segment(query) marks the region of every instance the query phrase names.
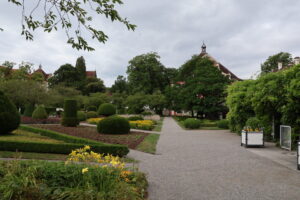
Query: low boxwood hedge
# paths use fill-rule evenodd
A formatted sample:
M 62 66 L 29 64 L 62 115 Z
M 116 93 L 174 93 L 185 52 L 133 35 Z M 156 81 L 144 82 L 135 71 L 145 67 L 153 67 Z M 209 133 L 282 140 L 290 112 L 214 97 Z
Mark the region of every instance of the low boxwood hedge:
M 29 152 L 44 153 L 68 154 L 69 154 L 73 151 L 72 150 L 84 147 L 84 145 L 88 145 L 87 144 L 64 143 L 49 143 L 37 142 L 15 141 L 1 141 L 0 144 L 0 150 L 7 151 Z M 91 144 L 93 145 L 89 145 L 90 146 L 92 151 L 99 153 L 109 154 L 122 157 L 126 155 L 129 151 L 127 147 L 119 145 L 113 145 L 101 144 L 97 145 L 95 144 Z
M 80 138 L 63 134 L 58 132 L 33 127 L 21 125 L 19 129 L 39 134 L 43 136 L 46 136 L 50 138 L 63 141 L 67 143 L 82 145 L 99 146 L 105 146 L 105 148 L 103 147 L 103 151 L 105 149 L 105 151 L 99 153 L 111 154 L 121 156 L 127 155 L 129 151 L 128 147 L 121 145 L 107 144 L 87 139 L 83 138 Z M 112 150 L 107 150 L 110 149 Z

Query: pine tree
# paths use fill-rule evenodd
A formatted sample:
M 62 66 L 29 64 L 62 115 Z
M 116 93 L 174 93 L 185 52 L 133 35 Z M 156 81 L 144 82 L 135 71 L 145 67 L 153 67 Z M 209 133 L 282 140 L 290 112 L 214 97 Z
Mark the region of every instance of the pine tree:
M 83 56 L 82 56 L 77 59 L 75 68 L 76 68 L 78 73 L 81 80 L 85 80 L 86 78 L 86 67 L 85 60 Z

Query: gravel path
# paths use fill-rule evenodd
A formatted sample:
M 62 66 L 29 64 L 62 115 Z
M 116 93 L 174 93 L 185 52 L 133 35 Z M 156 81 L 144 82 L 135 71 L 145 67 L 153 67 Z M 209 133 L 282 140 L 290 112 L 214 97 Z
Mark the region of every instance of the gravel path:
M 295 200 L 300 199 L 300 172 L 292 170 L 272 161 L 257 155 L 240 146 L 240 138 L 228 131 L 212 130 L 190 131 L 182 130 L 172 118 L 165 118 L 163 128 L 157 148 L 157 155 L 152 155 L 131 151 L 129 156 L 137 159 L 141 161 L 139 165 L 140 169 L 148 174 L 149 185 L 149 200 L 257 200 Z

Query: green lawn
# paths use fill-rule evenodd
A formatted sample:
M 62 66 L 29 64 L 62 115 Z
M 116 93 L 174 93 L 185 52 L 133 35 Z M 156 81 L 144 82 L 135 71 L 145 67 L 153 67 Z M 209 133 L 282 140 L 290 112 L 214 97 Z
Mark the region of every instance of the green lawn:
M 19 130 L 15 130 L 12 134 L 2 135 L 0 135 L 0 141 L 17 141 L 34 142 L 41 142 L 41 143 L 45 142 L 58 143 L 66 143 L 63 141 L 57 140 L 44 136 L 38 135 L 40 134 L 32 133 L 27 131 L 21 130 L 17 129 Z
M 155 154 L 156 150 L 156 146 L 160 136 L 159 134 L 149 134 L 144 140 L 143 142 L 138 145 L 137 150 L 142 151 L 148 153 Z
M 162 128 L 164 118 L 162 116 L 161 119 L 157 121 L 157 125 L 154 127 L 153 131 L 160 132 Z

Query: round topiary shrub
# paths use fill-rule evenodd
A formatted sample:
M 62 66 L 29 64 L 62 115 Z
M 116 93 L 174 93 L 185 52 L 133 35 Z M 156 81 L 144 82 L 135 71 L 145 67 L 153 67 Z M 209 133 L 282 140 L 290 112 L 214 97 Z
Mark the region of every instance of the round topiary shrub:
M 259 129 L 263 127 L 261 126 L 263 126 L 261 122 L 258 118 L 254 117 L 249 118 L 246 122 L 246 126 L 252 129 Z
M 184 124 L 185 128 L 192 129 L 196 129 L 200 128 L 201 124 L 201 121 L 197 119 L 193 118 L 189 118 L 185 120 L 184 119 Z
M 115 115 L 116 113 L 116 109 L 114 105 L 109 103 L 104 103 L 100 105 L 98 110 L 98 114 L 100 115 L 107 116 Z
M 97 118 L 98 117 L 98 113 L 94 111 L 90 111 L 86 113 L 86 118 L 88 119 L 93 118 Z
M 128 118 L 129 121 L 133 121 L 144 120 L 144 118 L 140 116 L 132 116 Z
M 72 127 L 76 127 L 78 125 L 77 112 L 77 102 L 76 100 L 68 99 L 69 100 L 65 100 L 64 105 L 64 112 L 62 120 L 62 124 L 63 126 Z
M 32 114 L 32 118 L 35 119 L 47 119 L 48 117 L 48 115 L 46 111 L 45 107 L 40 105 L 40 106 L 37 107 Z
M 98 133 L 109 134 L 128 134 L 130 131 L 130 126 L 129 121 L 125 118 L 117 116 L 110 116 L 112 117 L 108 117 L 102 120 L 98 123 L 97 128 Z
M 219 128 L 228 129 L 229 127 L 229 121 L 225 119 L 221 120 L 220 119 L 217 123 L 217 127 Z
M 83 111 L 77 111 L 77 119 L 80 121 L 85 121 L 86 119 L 86 113 Z
M 27 104 L 25 105 L 24 116 L 28 117 L 32 117 L 33 112 L 35 109 L 33 104 Z
M 0 135 L 9 133 L 18 128 L 20 123 L 20 115 L 15 105 L 5 96 L 3 92 L 0 91 Z

